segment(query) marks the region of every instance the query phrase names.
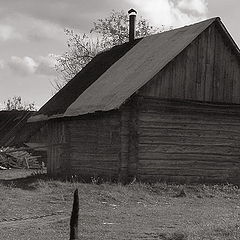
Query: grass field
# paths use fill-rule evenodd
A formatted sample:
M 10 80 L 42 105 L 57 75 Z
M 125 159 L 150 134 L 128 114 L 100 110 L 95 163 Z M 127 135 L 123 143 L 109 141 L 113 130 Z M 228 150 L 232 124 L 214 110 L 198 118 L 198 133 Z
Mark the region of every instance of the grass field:
M 12 239 L 25 240 L 29 239 L 54 240 L 69 239 L 69 221 L 72 205 L 72 200 L 74 189 L 79 188 L 80 209 L 79 224 L 79 231 L 80 239 L 110 239 L 148 239 L 181 240 L 190 239 L 197 240 L 225 239 L 229 240 L 240 239 L 240 189 L 232 185 L 216 185 L 212 186 L 200 185 L 174 185 L 159 183 L 152 185 L 137 183 L 125 186 L 107 183 L 101 184 L 74 183 L 52 180 L 39 175 L 29 177 L 32 171 L 14 170 L 0 171 L 0 239 L 5 240 Z M 186 197 L 178 197 L 182 189 L 186 192 Z

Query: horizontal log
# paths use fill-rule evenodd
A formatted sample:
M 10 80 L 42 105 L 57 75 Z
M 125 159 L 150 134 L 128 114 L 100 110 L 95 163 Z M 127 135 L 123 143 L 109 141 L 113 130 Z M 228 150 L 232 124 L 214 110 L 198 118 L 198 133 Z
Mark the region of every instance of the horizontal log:
M 170 181 L 178 183 L 195 182 L 217 182 L 217 183 L 222 182 L 237 182 L 235 181 L 237 180 L 230 176 L 204 176 L 194 175 L 196 176 L 183 175 L 179 176 L 175 175 L 168 175 L 160 174 L 162 175 L 148 174 L 138 174 L 138 178 L 143 181 L 151 181 L 151 180 L 155 182 L 158 181 Z
M 201 124 L 209 122 L 209 124 L 220 123 L 225 123 L 230 124 L 228 125 L 234 124 L 238 125 L 238 121 L 240 117 L 240 116 L 224 115 L 225 114 L 214 115 L 206 113 L 200 112 L 199 113 L 188 111 L 190 112 L 172 111 L 167 111 L 159 109 L 159 111 L 152 111 L 150 110 L 145 112 L 141 111 L 139 111 L 138 115 L 138 119 L 141 121 L 145 121 L 150 122 L 155 120 L 160 121 L 167 121 L 174 122 L 175 118 L 177 122 L 182 123 L 187 122 L 192 123 L 196 121 L 196 122 L 203 123 Z
M 90 124 L 96 122 L 108 122 L 115 121 L 119 119 L 120 119 L 120 114 L 110 115 L 105 114 L 101 116 L 97 116 L 96 118 L 91 118 L 91 116 L 89 115 L 83 119 L 79 119 L 68 121 L 67 124 L 69 125 L 77 123 Z
M 92 165 L 97 164 L 119 164 L 119 159 L 115 158 L 116 157 L 108 158 L 90 158 L 86 156 L 79 158 L 81 157 L 77 158 L 75 157 L 77 156 L 75 156 L 71 158 L 71 162 L 74 162 L 78 164 L 88 164 Z
M 230 146 L 196 146 L 186 145 L 163 145 L 153 146 L 149 145 L 148 147 L 142 148 L 139 145 L 139 155 L 143 156 L 143 157 L 147 155 L 154 155 L 164 153 L 174 154 L 178 153 L 183 154 L 208 154 L 229 155 L 236 155 L 240 156 L 240 153 L 239 148 L 234 147 Z
M 86 153 L 78 154 L 80 153 L 71 152 L 70 154 L 70 158 L 72 159 L 76 159 L 80 161 L 82 160 L 83 161 L 85 160 L 90 162 L 93 161 L 111 161 L 109 162 L 116 161 L 116 163 L 119 159 L 119 154 L 101 154 L 95 153 L 89 154 L 91 153 Z
M 110 154 L 117 154 L 120 150 L 120 144 L 118 145 L 111 145 L 105 146 L 94 144 L 83 144 L 77 145 L 71 145 L 70 150 L 70 151 L 75 152 L 80 154 L 83 153 L 93 153 L 93 151 L 100 154 L 105 154 L 103 153 Z M 72 142 L 71 144 L 73 144 Z
M 77 142 L 84 143 L 85 141 L 92 142 L 97 142 L 104 145 L 104 144 L 108 144 L 114 142 L 112 141 L 118 142 L 116 141 L 120 138 L 120 134 L 113 132 L 108 132 L 107 134 L 103 133 L 103 134 L 100 133 L 96 134 L 91 134 L 85 133 L 87 134 L 78 133 L 80 134 L 75 134 L 71 135 L 71 141 L 73 142 Z
M 202 126 L 195 124 L 197 125 L 188 126 L 190 125 L 180 126 L 176 124 L 177 125 L 166 126 L 168 125 L 162 125 L 156 122 L 155 124 L 145 124 L 141 126 L 142 125 L 139 126 L 140 132 L 144 130 L 153 131 L 169 130 L 170 131 L 194 131 L 199 133 L 204 132 L 202 133 L 207 132 L 213 133 L 228 134 L 233 135 L 240 136 L 240 127 L 237 129 L 236 127 L 235 129 L 231 128 L 223 128 L 225 127 L 219 128 L 221 127 L 216 125 L 214 126 L 207 126 L 202 125 Z
M 159 154 L 155 155 L 155 157 L 154 159 L 152 155 L 148 155 L 143 157 L 140 153 L 138 157 L 139 161 L 157 161 L 161 160 L 165 161 L 209 161 L 228 162 L 239 163 L 240 161 L 239 155 L 234 156 L 211 154 L 174 154 L 162 153 L 161 155 Z
M 193 156 L 197 156 L 197 157 L 201 156 L 201 155 L 206 157 L 211 156 L 214 160 L 214 158 L 216 159 L 226 157 L 232 158 L 233 157 L 238 157 L 238 159 L 240 155 L 238 154 L 220 153 L 196 152 L 176 152 L 168 153 L 170 152 L 158 152 L 156 153 L 139 153 L 138 157 L 140 158 L 138 159 L 157 159 L 161 159 L 164 157 L 168 155 L 172 155 L 173 157 L 178 156 L 182 156 L 182 158 L 188 158 Z
M 204 131 L 208 130 L 223 131 L 240 133 L 240 125 L 221 124 L 197 123 L 194 122 L 190 123 L 179 123 L 176 121 L 175 123 L 156 121 L 139 121 L 139 128 L 145 128 L 154 129 L 158 128 L 163 129 L 185 129 L 204 130 Z
M 235 126 L 239 126 L 239 119 L 240 117 L 226 116 L 217 116 L 219 117 L 208 115 L 209 114 L 198 115 L 191 113 L 188 114 L 179 112 L 174 114 L 175 113 L 169 113 L 163 112 L 165 113 L 151 112 L 140 112 L 138 116 L 139 123 L 144 122 L 153 122 L 157 121 L 158 122 L 167 123 L 190 124 L 197 123 L 201 124 L 218 125 L 218 124 L 223 125 Z
M 94 164 L 90 164 L 86 162 L 76 161 L 78 160 L 72 160 L 71 162 L 71 166 L 74 168 L 92 168 L 109 169 L 117 169 L 119 168 L 119 164 L 115 162 L 100 162 L 102 163 L 98 162 L 94 162 Z
M 139 138 L 141 138 L 141 136 L 147 136 L 156 137 L 167 136 L 174 137 L 172 136 L 181 137 L 203 137 L 208 138 L 206 137 L 214 138 L 212 137 L 227 139 L 234 139 L 239 141 L 240 139 L 240 134 L 236 133 L 223 131 L 213 130 L 209 130 L 203 131 L 205 130 L 187 129 L 170 129 L 166 128 L 166 129 L 159 127 L 161 128 L 148 129 L 150 128 L 143 128 L 139 129 Z
M 71 135 L 76 135 L 76 136 L 80 134 L 81 135 L 87 134 L 92 135 L 101 133 L 103 134 L 107 134 L 113 131 L 120 131 L 119 127 L 120 126 L 116 127 L 110 125 L 106 126 L 98 125 L 100 126 L 93 126 L 79 127 L 69 128 Z
M 159 161 L 153 160 L 139 160 L 139 167 L 148 168 L 155 168 L 153 167 L 162 168 L 170 168 L 168 169 L 175 168 L 191 168 L 196 169 L 200 168 L 205 169 L 218 169 L 216 168 L 223 169 L 239 169 L 240 171 L 240 161 L 236 162 L 218 161 L 190 160 L 177 160 L 179 161 L 173 160 L 157 160 Z
M 220 176 L 218 177 L 230 176 L 233 174 L 240 173 L 240 171 L 229 170 L 221 169 L 191 169 L 193 168 L 185 169 L 176 169 L 178 168 L 173 169 L 153 168 L 139 168 L 138 170 L 138 174 L 151 175 L 160 175 L 179 176 L 183 175 L 184 176 L 203 176 L 201 177 L 208 176 Z
M 140 110 L 143 111 L 157 110 L 162 109 L 166 110 L 175 111 L 173 110 L 184 112 L 182 111 L 191 112 L 195 111 L 198 112 L 202 112 L 219 114 L 240 114 L 240 109 L 239 105 L 229 104 L 223 104 L 207 103 L 199 102 L 176 100 L 178 101 L 170 100 L 172 101 L 155 98 L 143 97 L 146 99 L 141 98 Z
M 118 169 L 114 168 L 108 168 L 98 167 L 94 167 L 90 166 L 92 167 L 84 166 L 86 167 L 80 166 L 82 167 L 76 166 L 75 165 L 73 169 L 72 167 L 72 172 L 75 173 L 80 173 L 80 172 L 84 174 L 88 174 L 89 172 L 101 174 L 100 173 L 108 174 L 111 173 L 118 173 Z
M 216 145 L 233 146 L 238 147 L 240 146 L 240 142 L 234 139 L 225 138 L 217 137 L 219 138 L 214 137 L 200 136 L 201 137 L 181 136 L 144 136 L 140 135 L 139 138 L 139 143 L 141 147 L 146 147 L 149 145 L 186 145 Z

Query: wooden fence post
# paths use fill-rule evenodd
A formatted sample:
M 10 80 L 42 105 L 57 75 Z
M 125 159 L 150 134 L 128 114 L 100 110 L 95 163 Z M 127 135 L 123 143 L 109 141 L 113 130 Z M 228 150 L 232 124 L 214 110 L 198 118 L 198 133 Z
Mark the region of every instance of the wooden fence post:
M 76 189 L 74 193 L 74 198 L 72 212 L 70 222 L 70 240 L 78 240 L 78 225 L 79 209 L 79 202 L 78 189 Z

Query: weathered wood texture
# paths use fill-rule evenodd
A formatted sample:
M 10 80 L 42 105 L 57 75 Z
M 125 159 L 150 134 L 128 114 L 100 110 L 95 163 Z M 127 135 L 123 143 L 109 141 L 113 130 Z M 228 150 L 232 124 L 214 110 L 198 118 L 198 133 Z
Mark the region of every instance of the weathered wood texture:
M 112 176 L 117 176 L 119 172 L 120 156 L 121 148 L 120 141 L 121 143 L 120 132 L 120 114 L 115 112 L 116 113 L 108 113 L 104 115 L 89 115 L 89 117 L 83 118 L 73 118 L 66 123 L 70 132 L 70 146 L 71 172 L 74 174 L 96 176 L 102 175 L 111 177 Z
M 120 153 L 119 172 L 119 181 L 124 182 L 126 179 L 129 173 L 129 162 L 130 138 L 130 128 L 131 112 L 131 108 L 127 107 L 125 107 L 121 109 L 120 129 L 120 139 L 121 149 Z
M 47 124 L 42 124 L 42 127 L 41 127 L 35 131 L 33 133 L 29 139 L 28 142 L 35 143 L 45 143 L 47 146 L 48 138 L 48 129 Z
M 48 154 L 47 168 L 48 174 L 54 175 L 59 174 L 65 173 L 68 171 L 68 167 L 70 163 L 68 157 L 67 159 L 67 154 L 66 143 L 67 145 L 66 136 L 66 130 L 64 121 L 54 120 L 50 121 L 49 120 L 47 126 L 48 128 L 48 145 L 47 156 Z
M 230 47 L 231 45 L 226 38 L 218 28 L 215 23 L 208 28 L 199 36 L 181 53 L 173 60 L 148 83 L 138 91 L 140 95 L 157 97 L 171 99 L 185 99 L 210 102 L 233 103 L 240 103 L 240 59 L 236 52 Z
M 226 105 L 224 106 L 185 102 L 164 101 L 156 98 L 143 98 L 139 109 L 138 132 L 138 156 L 139 160 L 138 173 L 139 178 L 144 179 L 173 179 L 179 177 L 183 179 L 192 179 L 193 181 L 206 180 L 231 180 L 236 178 L 240 173 L 240 107 Z
M 136 176 L 138 165 L 138 137 L 137 133 L 138 129 L 138 104 L 137 99 L 133 98 L 132 99 L 132 100 L 125 105 L 125 106 L 121 108 L 121 143 L 120 174 L 120 181 L 125 182 L 123 181 L 127 181 L 129 178 L 131 179 Z

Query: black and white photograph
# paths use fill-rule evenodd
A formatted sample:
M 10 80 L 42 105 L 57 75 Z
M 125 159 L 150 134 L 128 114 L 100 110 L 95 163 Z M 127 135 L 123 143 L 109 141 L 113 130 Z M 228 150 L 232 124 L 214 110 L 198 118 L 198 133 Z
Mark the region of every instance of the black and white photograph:
M 40 0 L 0 0 L 0 214 L 0 240 L 198 240 L 240 240 L 240 29 L 240 0 Z

